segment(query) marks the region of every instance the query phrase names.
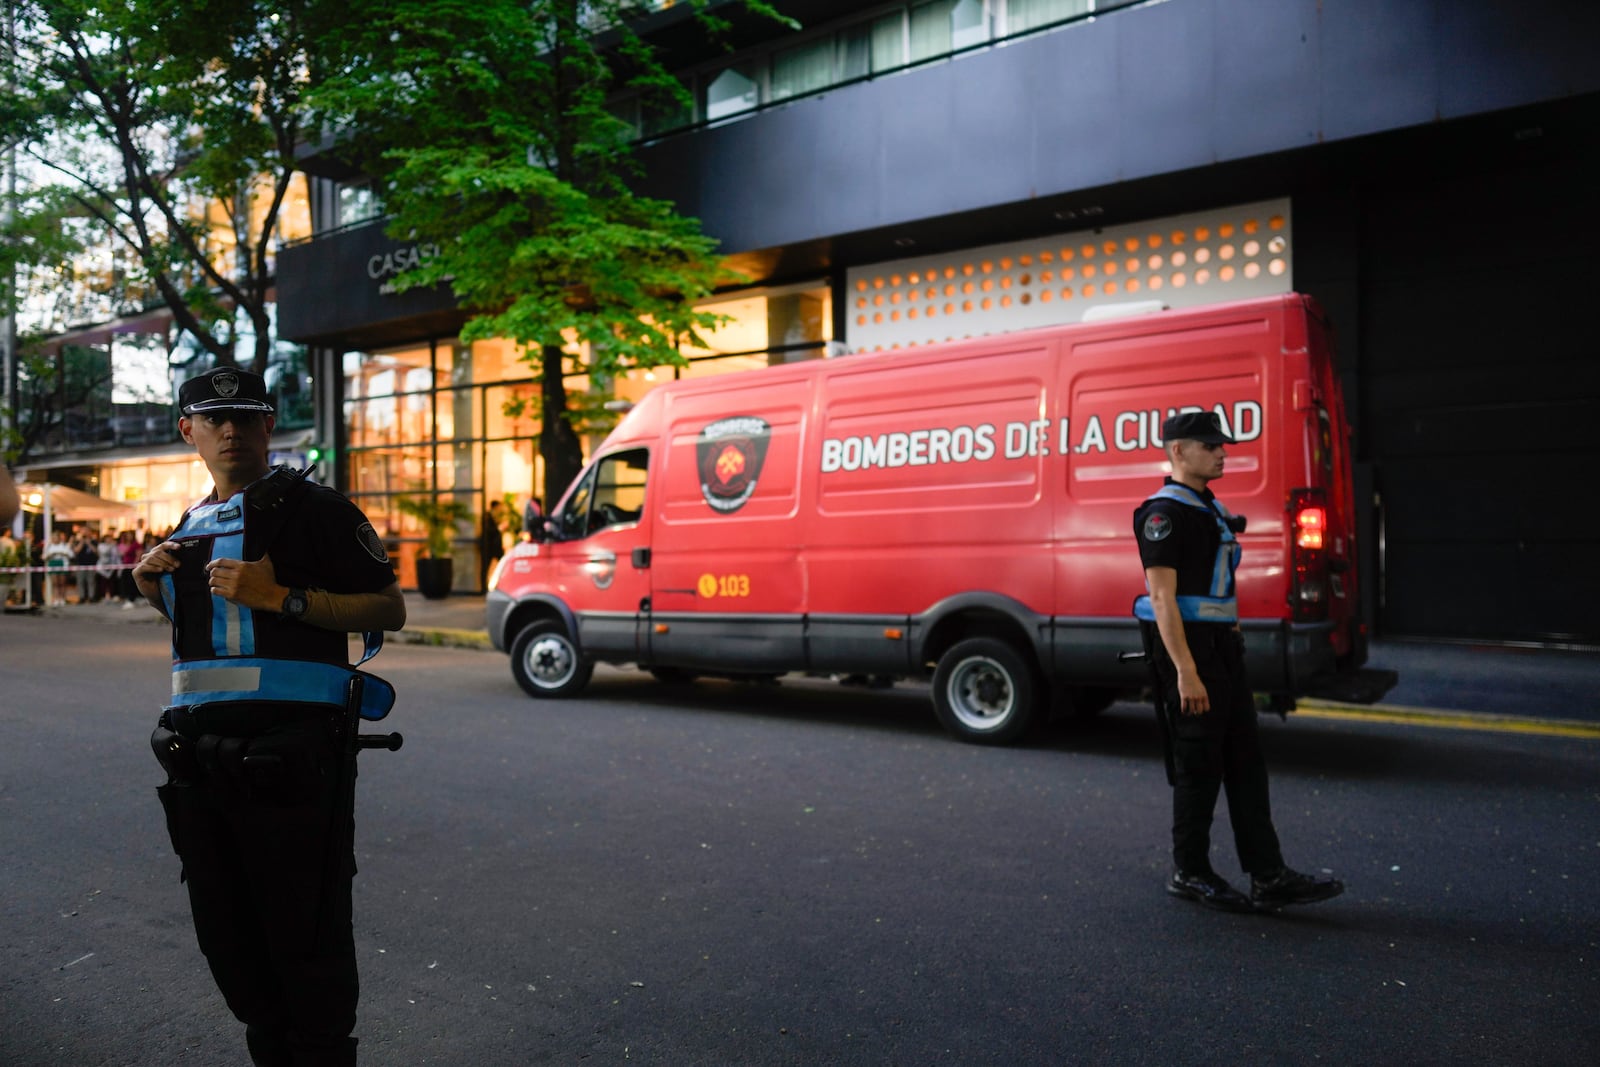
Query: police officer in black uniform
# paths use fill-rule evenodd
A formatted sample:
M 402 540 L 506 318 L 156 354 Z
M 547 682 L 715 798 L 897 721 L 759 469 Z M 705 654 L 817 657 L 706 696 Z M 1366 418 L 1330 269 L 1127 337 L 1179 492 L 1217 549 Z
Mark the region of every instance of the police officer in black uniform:
M 1259 742 L 1253 696 L 1245 674 L 1234 583 L 1240 552 L 1236 534 L 1244 529 L 1243 518 L 1231 516 L 1207 487 L 1223 473 L 1227 444 L 1233 444 L 1214 411 L 1178 414 L 1163 422 L 1162 437 L 1173 474 L 1134 512 L 1134 527 L 1149 592 L 1134 604 L 1151 657 L 1158 712 L 1164 717 L 1173 783 L 1173 855 L 1175 867 L 1167 892 L 1223 911 L 1269 910 L 1328 899 L 1344 891 L 1342 882 L 1304 875 L 1285 866 L 1270 812 L 1267 770 Z M 1213 871 L 1210 861 L 1210 829 L 1218 793 L 1225 788 L 1237 853 L 1252 882 L 1248 898 Z
M 199 945 L 231 1010 L 246 1026 L 246 1042 L 255 1065 L 354 1065 L 358 986 L 351 913 L 354 748 L 342 745 L 339 731 L 350 695 L 366 717 L 380 718 L 394 698 L 392 687 L 349 666 L 348 632 L 367 631 L 369 653 L 405 621 L 405 604 L 383 544 L 359 509 L 339 493 L 308 481 L 304 472 L 269 467 L 267 455 L 274 411 L 260 375 L 222 367 L 181 384 L 179 430 L 207 466 L 216 489 L 132 570 L 140 592 L 173 623 L 173 698 L 151 740 L 170 777 L 158 790 L 188 890 Z

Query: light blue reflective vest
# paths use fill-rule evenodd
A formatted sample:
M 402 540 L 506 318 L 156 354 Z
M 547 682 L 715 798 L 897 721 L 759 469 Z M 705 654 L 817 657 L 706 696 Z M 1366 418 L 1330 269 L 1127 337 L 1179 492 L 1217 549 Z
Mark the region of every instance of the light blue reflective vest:
M 1196 491 L 1182 484 L 1168 483 L 1145 501 L 1165 499 L 1207 512 L 1216 522 L 1220 537 L 1208 591 L 1206 595 L 1178 595 L 1176 599 L 1181 618 L 1186 621 L 1203 622 L 1237 623 L 1238 615 L 1235 588 L 1235 573 L 1243 550 L 1228 523 L 1229 512 L 1214 496 L 1210 507 Z M 1147 623 L 1156 621 L 1149 593 L 1138 597 L 1134 604 L 1134 615 Z
M 367 720 L 384 719 L 396 700 L 393 685 L 378 677 L 341 664 L 294 656 L 295 649 L 258 649 L 254 611 L 213 594 L 210 606 L 209 656 L 181 656 L 175 643 L 171 700 L 174 706 L 227 702 L 262 701 L 330 705 L 343 709 L 351 678 L 364 678 L 360 715 Z M 210 541 L 210 559 L 243 559 L 247 502 L 243 490 L 224 501 L 201 504 L 191 509 L 169 539 L 180 542 Z M 172 573 L 161 575 L 161 595 L 169 618 L 177 619 L 178 590 Z M 382 631 L 365 631 L 363 664 L 382 648 Z

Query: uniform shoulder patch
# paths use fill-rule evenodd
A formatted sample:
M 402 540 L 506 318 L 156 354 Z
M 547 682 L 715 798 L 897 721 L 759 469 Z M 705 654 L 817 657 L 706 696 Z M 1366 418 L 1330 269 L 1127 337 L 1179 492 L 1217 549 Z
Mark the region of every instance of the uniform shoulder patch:
M 371 523 L 366 521 L 357 529 L 357 538 L 363 549 L 379 563 L 388 563 L 389 559 L 382 540 Z
M 1162 540 L 1169 536 L 1173 529 L 1173 523 L 1170 517 L 1160 512 L 1152 511 L 1145 519 L 1142 526 L 1142 534 L 1145 539 L 1153 542 Z

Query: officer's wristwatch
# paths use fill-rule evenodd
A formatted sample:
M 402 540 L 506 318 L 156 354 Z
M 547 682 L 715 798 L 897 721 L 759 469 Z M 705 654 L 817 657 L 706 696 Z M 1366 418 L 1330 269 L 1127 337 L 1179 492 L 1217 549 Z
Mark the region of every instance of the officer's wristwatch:
M 290 588 L 283 600 L 280 610 L 281 614 L 288 618 L 298 620 L 303 618 L 309 609 L 309 601 L 305 589 Z

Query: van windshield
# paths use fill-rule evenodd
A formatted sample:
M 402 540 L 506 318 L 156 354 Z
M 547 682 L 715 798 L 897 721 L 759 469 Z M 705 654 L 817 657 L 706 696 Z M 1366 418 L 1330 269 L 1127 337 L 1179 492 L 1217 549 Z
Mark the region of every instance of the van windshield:
M 564 539 L 580 539 L 609 527 L 637 523 L 643 513 L 648 471 L 648 449 L 636 449 L 605 456 L 592 466 L 569 497 L 559 516 L 559 528 Z

